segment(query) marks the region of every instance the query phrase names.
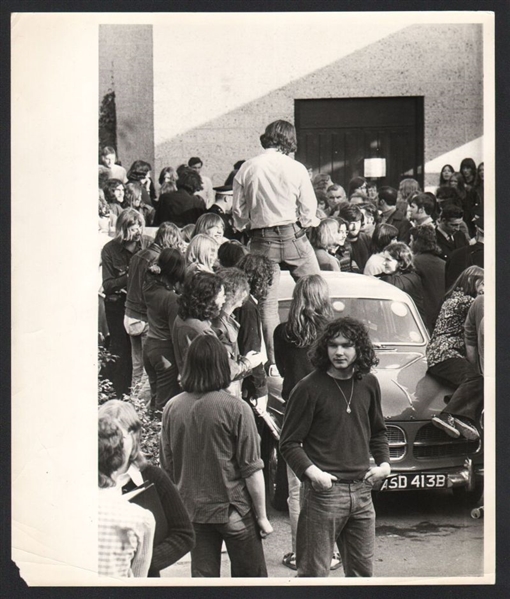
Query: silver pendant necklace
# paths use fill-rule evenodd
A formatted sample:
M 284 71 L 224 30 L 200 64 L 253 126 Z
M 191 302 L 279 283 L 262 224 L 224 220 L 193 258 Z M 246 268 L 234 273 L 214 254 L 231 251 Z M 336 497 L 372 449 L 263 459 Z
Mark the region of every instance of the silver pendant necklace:
M 345 401 L 347 407 L 346 410 L 347 413 L 350 414 L 352 410 L 351 409 L 351 404 L 353 396 L 354 381 L 354 377 L 351 378 L 351 391 L 349 400 L 347 400 L 347 398 L 340 386 L 337 380 L 337 379 L 332 377 L 341 393 Z

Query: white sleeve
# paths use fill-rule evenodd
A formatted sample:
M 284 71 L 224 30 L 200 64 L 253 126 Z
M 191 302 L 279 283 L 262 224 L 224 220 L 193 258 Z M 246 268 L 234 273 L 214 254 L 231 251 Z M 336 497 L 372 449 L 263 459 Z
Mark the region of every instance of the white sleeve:
M 297 199 L 297 204 L 298 218 L 301 224 L 304 228 L 311 227 L 309 226 L 315 227 L 319 225 L 320 221 L 316 214 L 317 210 L 317 199 L 311 182 L 305 167 L 301 164 L 302 168 L 299 197 Z
M 139 526 L 137 531 L 138 535 L 138 545 L 131 565 L 131 569 L 134 577 L 147 577 L 152 557 L 153 546 L 155 530 L 155 520 L 152 512 L 143 508 L 139 509 L 145 513 L 141 516 Z
M 239 231 L 244 230 L 250 221 L 247 211 L 246 199 L 244 195 L 244 188 L 242 184 L 238 179 L 238 175 L 235 176 L 233 183 L 233 195 L 232 216 L 235 228 Z

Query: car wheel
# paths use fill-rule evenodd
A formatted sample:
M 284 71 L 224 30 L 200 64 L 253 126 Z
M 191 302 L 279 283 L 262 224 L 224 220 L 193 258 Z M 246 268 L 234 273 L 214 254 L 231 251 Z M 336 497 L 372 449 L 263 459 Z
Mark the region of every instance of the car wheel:
M 281 455 L 278 448 L 278 443 L 268 430 L 265 434 L 265 449 L 264 454 L 265 460 L 265 475 L 267 491 L 270 503 L 276 510 L 285 511 L 288 509 L 287 501 L 288 495 L 288 485 L 286 468 L 286 464 Z
M 478 482 L 480 483 L 476 483 L 474 489 L 468 491 L 467 487 L 457 487 L 452 489 L 454 496 L 463 502 L 469 505 L 476 505 L 481 499 L 483 495 L 484 487 L 483 482 Z

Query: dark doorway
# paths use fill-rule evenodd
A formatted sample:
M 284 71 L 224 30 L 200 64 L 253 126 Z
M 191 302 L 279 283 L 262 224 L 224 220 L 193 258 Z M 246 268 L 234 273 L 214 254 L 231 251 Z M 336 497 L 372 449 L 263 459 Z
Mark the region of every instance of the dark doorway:
M 397 188 L 401 180 L 408 177 L 415 178 L 423 189 L 423 172 L 424 106 L 423 97 L 384 97 L 380 98 L 364 98 L 301 100 L 295 100 L 295 119 L 298 141 L 297 159 L 313 168 L 315 174 L 321 172 L 329 173 L 334 182 L 341 184 L 346 190 L 350 179 L 355 176 L 364 176 L 364 158 L 382 157 L 386 159 L 386 177 L 376 179 L 377 186 L 390 185 Z

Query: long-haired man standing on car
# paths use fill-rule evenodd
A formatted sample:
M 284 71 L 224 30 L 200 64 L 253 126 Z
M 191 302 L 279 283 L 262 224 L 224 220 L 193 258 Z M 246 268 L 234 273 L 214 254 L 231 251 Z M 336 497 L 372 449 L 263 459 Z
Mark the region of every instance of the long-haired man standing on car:
M 310 357 L 315 370 L 299 382 L 291 393 L 286 409 L 280 444 L 281 453 L 290 467 L 303 482 L 304 497 L 298 523 L 296 547 L 298 577 L 327 577 L 336 541 L 340 550 L 345 576 L 372 577 L 375 536 L 375 514 L 371 494 L 373 485 L 387 477 L 390 473 L 387 433 L 381 407 L 381 395 L 378 380 L 369 370 L 378 363 L 366 329 L 362 323 L 349 317 L 342 317 L 328 324 L 311 351 Z M 370 467 L 370 454 L 377 465 Z

